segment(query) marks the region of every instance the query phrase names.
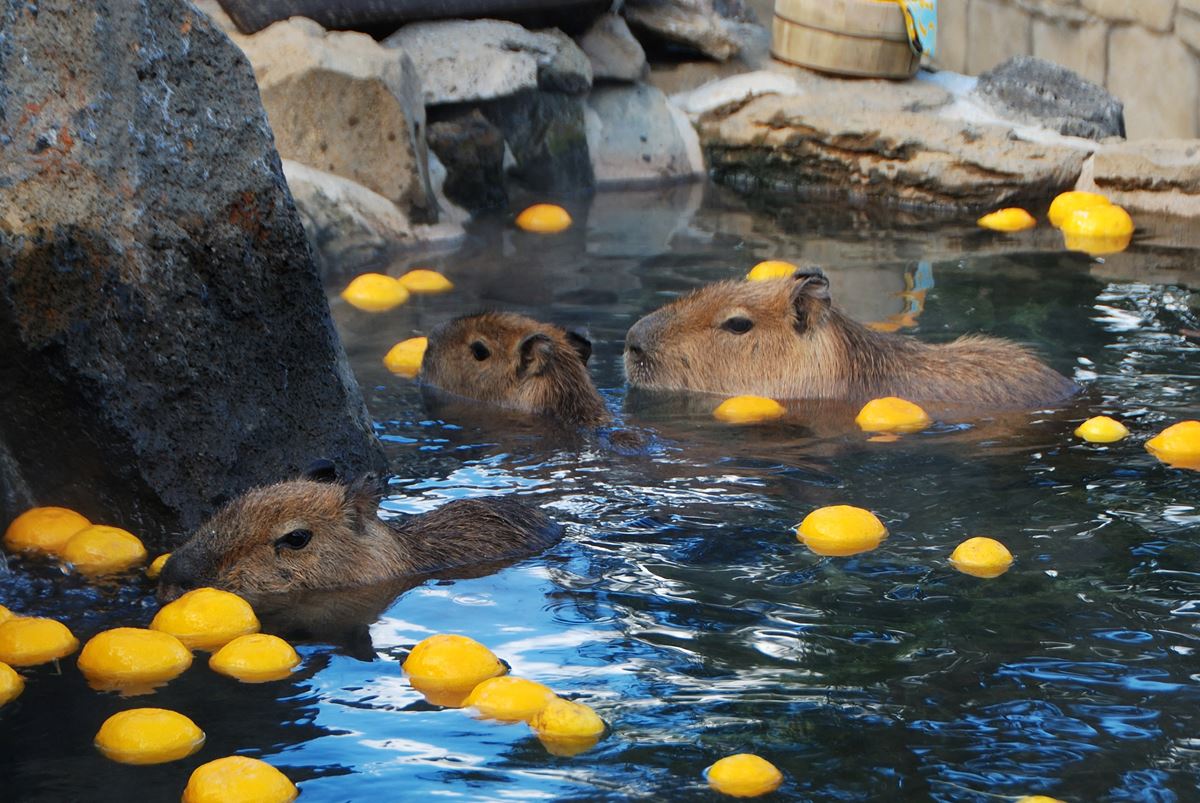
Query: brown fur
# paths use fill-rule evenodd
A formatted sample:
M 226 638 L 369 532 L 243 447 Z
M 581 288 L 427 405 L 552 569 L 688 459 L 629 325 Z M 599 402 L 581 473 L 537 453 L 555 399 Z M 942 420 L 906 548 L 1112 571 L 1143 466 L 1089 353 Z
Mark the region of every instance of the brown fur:
M 579 334 L 514 313 L 488 312 L 456 319 L 439 326 L 431 335 L 422 363 L 421 382 L 442 391 L 536 415 L 550 416 L 570 425 L 599 425 L 609 421 L 609 415 L 585 367 L 592 349 L 590 342 Z M 484 349 L 488 356 L 479 360 L 474 349 Z
M 377 517 L 379 490 L 369 481 L 350 485 L 301 479 L 254 489 L 233 500 L 196 531 L 189 541 L 174 552 L 161 573 L 159 595 L 169 599 L 190 588 L 210 586 L 245 594 L 270 594 L 319 589 L 347 588 L 534 554 L 560 538 L 561 528 L 538 510 L 504 497 L 453 501 L 431 512 L 385 523 Z M 278 545 L 281 538 L 295 531 L 311 531 L 311 538 L 304 548 L 293 549 Z
M 665 306 L 636 322 L 626 336 L 625 367 L 630 384 L 644 388 L 699 391 L 725 395 L 753 394 L 779 399 L 837 399 L 861 401 L 884 396 L 898 396 L 915 401 L 946 402 L 1002 408 L 1026 408 L 1059 401 L 1079 390 L 1076 385 L 1041 362 L 1029 349 L 1004 339 L 967 335 L 947 344 L 928 344 L 907 336 L 873 331 L 849 318 L 831 303 L 826 277 L 817 269 L 802 269 L 790 278 L 758 282 L 728 281 L 710 285 Z M 752 321 L 752 329 L 740 335 L 730 330 L 740 318 Z

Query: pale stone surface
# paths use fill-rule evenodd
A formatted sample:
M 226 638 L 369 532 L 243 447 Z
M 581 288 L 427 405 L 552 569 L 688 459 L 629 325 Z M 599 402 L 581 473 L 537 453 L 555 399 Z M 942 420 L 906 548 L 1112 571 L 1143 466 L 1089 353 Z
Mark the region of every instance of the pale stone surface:
M 251 62 L 281 156 L 350 179 L 390 199 L 409 215 L 431 215 L 431 195 L 428 183 L 424 109 L 416 70 L 402 51 L 382 48 L 366 34 L 327 32 L 313 21 L 298 17 L 271 25 L 254 36 L 239 36 L 236 40 Z
M 592 76 L 588 59 L 569 38 L 558 32 L 533 32 L 513 23 L 494 20 L 444 20 L 407 25 L 383 41 L 385 48 L 400 48 L 412 59 L 419 72 L 425 103 L 429 105 L 485 100 L 510 96 L 522 91 L 539 88 L 574 93 L 584 92 L 591 86 Z
M 1196 51 L 1200 51 L 1200 17 L 1182 13 L 1177 16 L 1175 26 L 1175 33 L 1186 45 Z
M 1110 153 L 1102 160 L 1094 156 L 1087 161 L 1076 186 L 1080 190 L 1105 194 L 1115 203 L 1132 210 L 1170 214 L 1187 217 L 1200 217 L 1200 193 L 1172 186 L 1164 180 L 1164 175 L 1155 176 L 1154 171 L 1160 170 L 1167 175 L 1177 171 L 1180 166 L 1168 164 L 1165 168 L 1155 164 L 1153 160 L 1162 159 L 1161 153 L 1148 156 L 1143 153 Z M 1200 142 L 1184 139 L 1182 152 L 1195 148 Z M 1129 176 L 1130 169 L 1145 170 L 1150 162 L 1149 172 Z
M 623 11 L 625 18 L 636 27 L 670 40 L 691 46 L 708 56 L 719 61 L 726 61 L 734 57 L 754 39 L 763 37 L 765 29 L 758 24 L 753 13 L 742 0 L 625 0 Z
M 967 55 L 968 72 L 975 74 L 985 72 L 1013 55 L 1030 55 L 1031 17 L 1021 9 L 997 0 L 972 0 L 968 25 L 970 45 Z
M 967 68 L 969 44 L 968 35 L 969 0 L 940 0 L 938 7 L 938 46 L 936 62 L 939 67 L 957 72 L 965 72 Z
M 1193 14 L 1200 15 L 1200 0 L 1179 0 L 1179 6 L 1180 10 L 1192 13 Z
M 1041 198 L 1075 184 L 1087 152 L 1060 145 L 1032 143 L 1011 137 L 1009 127 L 971 123 L 926 113 L 870 110 L 839 105 L 837 95 L 807 93 L 794 96 L 763 95 L 722 116 L 722 109 L 701 119 L 700 136 L 714 176 L 737 185 L 759 185 L 810 192 L 822 191 L 855 198 L 870 198 L 900 205 L 933 206 L 980 209 Z
M 1084 9 L 1109 20 L 1135 22 L 1154 31 L 1167 31 L 1171 29 L 1176 4 L 1176 0 L 1080 0 Z
M 697 136 L 686 116 L 677 110 L 658 89 L 645 84 L 631 86 L 596 87 L 588 97 L 588 144 L 597 186 L 604 187 L 642 186 L 698 179 L 705 173 Z
M 1200 77 L 1195 56 L 1175 37 L 1151 32 L 1137 26 L 1123 26 L 1110 33 L 1109 52 L 1108 89 L 1126 102 L 1127 135 L 1130 139 L 1147 138 L 1194 137 L 1197 133 L 1197 117 L 1196 100 L 1200 95 Z
M 623 18 L 615 14 L 605 14 L 598 18 L 578 40 L 579 46 L 589 59 L 594 79 L 632 82 L 640 80 L 648 69 L 644 50 L 632 34 Z
M 1040 17 L 1034 19 L 1032 25 L 1032 48 L 1034 56 L 1054 62 L 1074 71 L 1086 79 L 1104 86 L 1106 79 L 1106 41 L 1108 30 L 1104 24 L 1096 22 L 1078 24 L 1061 20 L 1052 20 Z

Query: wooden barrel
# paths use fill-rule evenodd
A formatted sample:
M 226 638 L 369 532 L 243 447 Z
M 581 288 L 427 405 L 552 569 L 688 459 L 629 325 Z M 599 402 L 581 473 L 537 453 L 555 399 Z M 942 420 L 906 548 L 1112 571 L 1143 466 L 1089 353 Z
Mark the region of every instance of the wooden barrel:
M 844 75 L 903 79 L 911 77 L 919 67 L 920 58 L 910 47 L 903 14 L 897 3 L 874 0 L 775 0 L 771 53 L 779 60 L 826 72 Z

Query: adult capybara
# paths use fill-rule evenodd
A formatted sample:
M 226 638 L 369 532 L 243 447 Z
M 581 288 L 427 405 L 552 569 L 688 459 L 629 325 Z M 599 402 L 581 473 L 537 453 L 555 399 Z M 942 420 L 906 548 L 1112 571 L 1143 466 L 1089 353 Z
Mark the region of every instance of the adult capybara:
M 354 587 L 481 564 L 498 563 L 538 552 L 561 538 L 562 528 L 538 510 L 512 499 L 496 497 L 452 501 L 430 512 L 385 522 L 377 517 L 382 488 L 371 476 L 345 485 L 323 470 L 315 474 L 319 479 L 303 478 L 254 489 L 231 501 L 197 530 L 187 542 L 171 554 L 160 575 L 159 596 L 170 600 L 188 589 L 209 586 L 249 595 Z
M 753 394 L 779 399 L 838 399 L 857 401 L 894 395 L 914 401 L 940 402 L 997 408 L 1027 408 L 1060 401 L 1079 390 L 1076 385 L 1041 362 L 1029 349 L 1004 339 L 968 335 L 946 344 L 929 344 L 904 335 L 874 331 L 850 319 L 832 303 L 827 276 L 817 268 L 800 268 L 793 277 L 759 282 L 727 281 L 710 285 L 670 303 L 636 322 L 626 335 L 625 368 L 631 385 L 653 389 L 690 390 L 726 395 Z
M 517 314 L 504 312 L 486 312 L 450 320 L 438 327 L 430 334 L 419 381 L 442 392 L 501 406 L 521 412 L 551 417 L 569 425 L 594 426 L 609 422 L 609 414 L 588 373 L 586 364 L 591 354 L 591 342 L 581 334 Z

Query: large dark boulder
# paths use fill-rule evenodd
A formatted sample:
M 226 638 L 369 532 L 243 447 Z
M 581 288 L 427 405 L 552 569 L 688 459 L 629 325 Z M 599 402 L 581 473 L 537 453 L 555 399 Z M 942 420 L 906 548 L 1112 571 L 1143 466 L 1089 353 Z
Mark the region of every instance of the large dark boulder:
M 329 456 L 351 471 L 382 466 L 382 454 L 334 328 L 312 258 L 283 176 L 250 67 L 238 49 L 203 14 L 181 0 L 0 0 L 0 321 L 0 515 L 0 528 L 24 503 L 65 504 L 98 519 L 150 531 L 191 527 L 232 493 L 297 471 L 314 456 Z

